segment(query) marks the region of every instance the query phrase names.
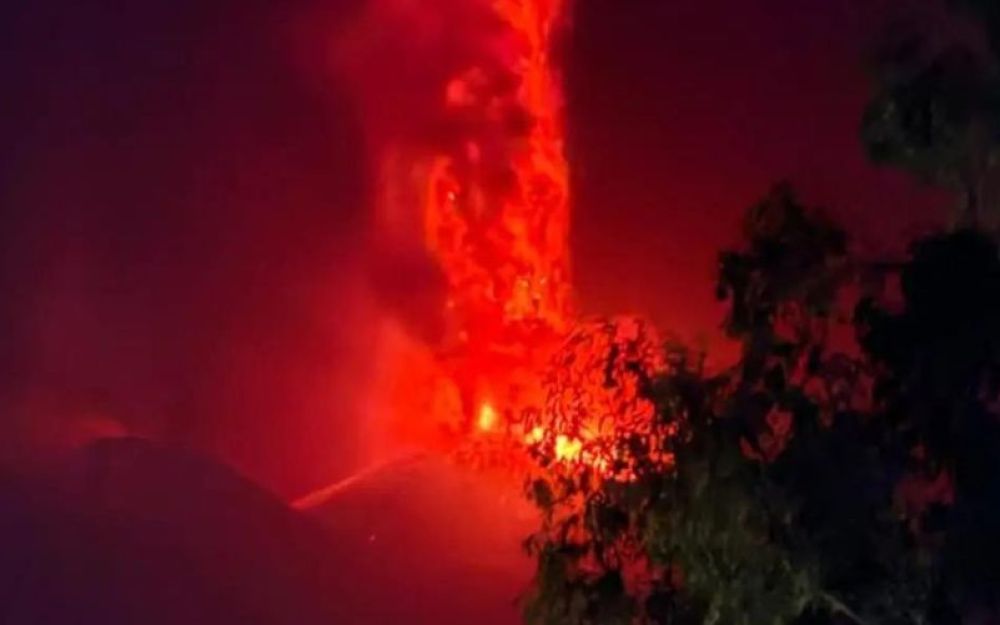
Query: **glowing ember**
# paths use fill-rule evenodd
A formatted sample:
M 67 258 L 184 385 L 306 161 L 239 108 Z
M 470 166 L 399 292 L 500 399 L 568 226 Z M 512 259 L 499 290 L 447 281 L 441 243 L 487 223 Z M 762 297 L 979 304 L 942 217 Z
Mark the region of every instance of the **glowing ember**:
M 488 403 L 484 403 L 481 407 L 479 412 L 478 423 L 480 430 L 487 432 L 493 430 L 497 423 L 497 415 L 495 409 Z
M 578 439 L 571 439 L 563 434 L 556 435 L 554 452 L 556 460 L 565 461 L 573 461 L 579 459 L 582 449 L 582 442 Z
M 545 429 L 540 426 L 534 426 L 526 436 L 524 441 L 526 445 L 532 445 L 541 442 L 545 436 Z

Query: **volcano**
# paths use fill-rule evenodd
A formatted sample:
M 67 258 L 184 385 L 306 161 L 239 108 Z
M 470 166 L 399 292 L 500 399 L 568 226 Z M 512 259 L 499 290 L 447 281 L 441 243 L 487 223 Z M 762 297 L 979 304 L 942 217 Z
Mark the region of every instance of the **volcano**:
M 40 623 L 123 625 L 127 624 L 298 625 L 348 623 L 379 625 L 404 622 L 416 624 L 518 623 L 517 595 L 525 588 L 531 571 L 515 547 L 534 521 L 515 492 L 507 494 L 441 460 L 419 455 L 389 464 L 357 480 L 303 512 L 292 508 L 225 466 L 190 451 L 137 439 L 98 440 L 40 475 L 0 483 L 0 545 L 6 561 L 0 572 L 0 621 L 12 625 Z

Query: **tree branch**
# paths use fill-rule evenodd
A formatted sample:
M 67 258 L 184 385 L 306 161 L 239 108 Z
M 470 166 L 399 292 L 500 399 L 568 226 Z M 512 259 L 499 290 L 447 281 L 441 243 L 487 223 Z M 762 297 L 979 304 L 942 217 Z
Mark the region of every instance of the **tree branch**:
M 826 603 L 834 613 L 838 613 L 843 615 L 858 625 L 873 625 L 854 612 L 853 610 L 841 601 L 828 593 L 821 591 L 818 596 Z

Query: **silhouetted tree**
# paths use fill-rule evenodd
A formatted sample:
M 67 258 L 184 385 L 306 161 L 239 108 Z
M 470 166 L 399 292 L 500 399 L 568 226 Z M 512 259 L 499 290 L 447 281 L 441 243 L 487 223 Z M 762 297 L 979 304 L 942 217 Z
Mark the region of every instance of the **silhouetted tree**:
M 726 330 L 743 345 L 740 362 L 726 372 L 708 374 L 697 356 L 678 348 L 670 350 L 668 371 L 647 386 L 664 449 L 674 460 L 669 467 L 629 461 L 640 468 L 630 479 L 602 480 L 588 467 L 531 482 L 532 497 L 545 512 L 546 524 L 527 544 L 538 560 L 537 582 L 527 605 L 530 623 L 717 623 L 727 625 L 848 622 L 905 624 L 974 622 L 976 615 L 997 613 L 1000 506 L 1000 425 L 996 403 L 1000 381 L 1000 263 L 994 240 L 974 230 L 962 230 L 917 241 L 899 272 L 899 302 L 883 291 L 858 294 L 865 267 L 848 256 L 846 235 L 819 213 L 805 209 L 786 187 L 780 187 L 747 213 L 743 247 L 720 255 L 719 294 L 728 304 Z M 622 448 L 646 454 L 644 444 Z
M 933 36 L 927 32 L 904 29 L 887 36 L 874 55 L 872 67 L 876 85 L 875 94 L 864 115 L 861 138 L 874 162 L 898 166 L 929 182 L 947 187 L 961 194 L 959 221 L 966 224 L 978 223 L 987 217 L 995 220 L 999 200 L 995 187 L 1000 139 L 1000 12 L 994 0 L 954 0 L 950 3 L 963 13 L 979 17 L 986 34 L 986 44 L 970 40 L 967 33 L 962 37 Z
M 995 239 L 979 231 L 965 229 L 926 238 L 913 244 L 911 261 L 902 269 L 901 284 L 905 305 L 900 313 L 890 313 L 866 301 L 859 307 L 858 321 L 864 328 L 862 342 L 873 363 L 880 368 L 876 391 L 882 417 L 895 428 L 896 435 L 920 454 L 919 473 L 914 474 L 930 489 L 948 487 L 917 510 L 918 535 L 935 541 L 943 592 L 964 613 L 977 612 L 1000 615 L 1000 576 L 996 569 L 1000 551 L 997 530 L 1000 526 L 1000 392 L 1000 257 Z
M 876 56 L 876 94 L 864 117 L 861 135 L 871 157 L 961 193 L 960 217 L 948 230 L 914 241 L 900 263 L 870 265 L 850 255 L 847 235 L 819 212 L 806 208 L 782 185 L 746 213 L 741 247 L 720 254 L 717 294 L 728 306 L 724 329 L 743 346 L 738 364 L 722 372 L 706 372 L 703 356 L 675 346 L 668 349 L 666 371 L 637 385 L 656 411 L 642 437 L 620 443 L 617 464 L 635 469 L 611 478 L 583 462 L 538 475 L 529 484 L 529 495 L 543 511 L 543 527 L 525 543 L 539 565 L 525 613 L 529 622 L 542 624 L 809 625 L 852 623 L 863 625 L 944 625 L 1000 622 L 1000 275 L 1000 255 L 993 221 L 1000 207 L 996 174 L 1000 144 L 1000 1 L 952 0 L 953 9 L 981 20 L 985 40 L 935 40 L 924 33 L 892 39 Z

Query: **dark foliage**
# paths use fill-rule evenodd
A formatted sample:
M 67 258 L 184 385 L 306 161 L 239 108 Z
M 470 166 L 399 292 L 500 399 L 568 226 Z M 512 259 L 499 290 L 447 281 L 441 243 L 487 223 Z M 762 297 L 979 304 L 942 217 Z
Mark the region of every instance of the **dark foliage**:
M 584 468 L 553 481 L 535 480 L 535 500 L 546 513 L 547 523 L 529 543 L 539 559 L 538 580 L 527 615 L 538 623 L 716 623 L 727 625 L 854 622 L 903 624 L 972 622 L 975 615 L 997 614 L 1000 507 L 1000 429 L 995 408 L 1000 370 L 1000 262 L 994 240 L 973 230 L 962 230 L 917 241 L 899 273 L 903 301 L 894 308 L 874 294 L 859 301 L 854 316 L 838 314 L 838 304 L 855 289 L 862 267 L 848 259 L 845 233 L 798 203 L 787 188 L 779 188 L 747 213 L 744 247 L 721 255 L 718 293 L 729 305 L 726 329 L 743 343 L 743 357 L 733 369 L 712 375 L 700 368 L 700 359 L 679 348 L 670 351 L 670 368 L 648 391 L 657 408 L 656 423 L 674 460 L 671 468 L 638 473 L 633 480 L 597 480 Z M 857 333 L 858 342 L 840 345 L 832 338 L 846 329 Z
M 864 301 L 857 316 L 866 329 L 862 341 L 873 360 L 888 372 L 880 378 L 877 393 L 887 419 L 896 425 L 900 438 L 924 451 L 926 469 L 950 474 L 953 482 L 953 504 L 946 509 L 931 507 L 921 520 L 921 531 L 941 535 L 944 573 L 958 602 L 995 612 L 999 604 L 1000 577 L 996 570 L 1000 549 L 996 534 L 1000 524 L 1000 428 L 996 403 L 1000 386 L 1000 264 L 996 241 L 976 231 L 963 230 L 922 240 L 913 245 L 912 261 L 902 271 L 901 282 L 907 307 L 899 314 L 890 314 Z
M 965 223 L 977 223 L 986 218 L 995 219 L 998 199 L 995 181 L 1000 130 L 1000 10 L 993 0 L 954 0 L 951 4 L 962 12 L 980 18 L 987 40 L 986 45 L 978 45 L 967 38 L 944 39 L 919 30 L 908 30 L 888 36 L 874 56 L 873 71 L 876 87 L 874 96 L 864 115 L 861 130 L 862 139 L 872 160 L 877 163 L 894 165 L 911 172 L 926 181 L 956 190 L 963 197 L 959 219 Z
M 584 466 L 533 481 L 533 499 L 544 512 L 544 526 L 527 544 L 540 565 L 526 614 L 532 624 L 610 624 L 821 625 L 839 623 L 904 625 L 1000 622 L 1000 290 L 1000 255 L 994 230 L 1000 199 L 996 173 L 1000 129 L 1000 3 L 989 0 L 951 0 L 954 9 L 981 21 L 986 42 L 938 41 L 922 32 L 891 39 L 875 57 L 876 94 L 863 119 L 862 137 L 871 157 L 962 193 L 956 228 L 914 242 L 903 263 L 870 266 L 850 256 L 846 234 L 818 213 L 802 207 L 787 187 L 779 187 L 746 214 L 743 247 L 721 254 L 717 295 L 729 305 L 724 329 L 742 343 L 742 358 L 721 374 L 705 372 L 700 355 L 671 347 L 666 372 L 641 388 L 656 408 L 650 431 L 673 463 L 666 467 L 630 457 L 629 465 L 648 468 L 627 479 L 600 479 Z M 621 450 L 642 455 L 647 447 L 620 445 Z

